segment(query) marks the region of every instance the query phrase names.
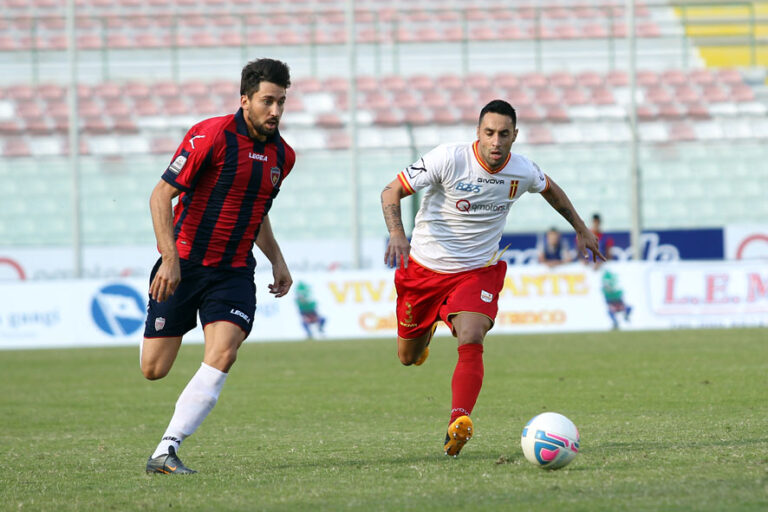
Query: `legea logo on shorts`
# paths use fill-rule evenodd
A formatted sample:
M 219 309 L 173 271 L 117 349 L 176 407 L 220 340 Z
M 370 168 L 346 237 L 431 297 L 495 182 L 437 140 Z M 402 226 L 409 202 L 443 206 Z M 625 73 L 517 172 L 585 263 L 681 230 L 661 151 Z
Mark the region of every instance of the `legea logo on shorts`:
M 231 314 L 238 316 L 242 318 L 248 323 L 250 324 L 251 321 L 248 315 L 241 311 L 233 308 L 230 311 Z
M 99 329 L 112 336 L 121 336 L 132 335 L 143 326 L 145 317 L 144 309 L 145 305 L 143 298 L 134 288 L 123 284 L 112 284 L 103 287 L 96 293 L 91 302 L 91 311 L 93 319 Z

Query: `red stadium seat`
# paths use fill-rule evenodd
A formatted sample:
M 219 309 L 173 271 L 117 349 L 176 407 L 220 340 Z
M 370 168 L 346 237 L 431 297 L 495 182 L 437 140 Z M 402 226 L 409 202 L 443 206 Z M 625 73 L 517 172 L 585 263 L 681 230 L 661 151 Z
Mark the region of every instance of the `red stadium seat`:
M 541 105 L 546 106 L 559 105 L 562 101 L 560 96 L 554 89 L 546 88 L 542 88 L 537 90 L 534 94 L 534 102 Z
M 514 108 L 524 108 L 532 104 L 534 100 L 527 90 L 522 88 L 513 88 L 506 90 L 506 100 L 511 103 Z
M 34 88 L 24 84 L 20 84 L 11 86 L 6 89 L 6 93 L 7 97 L 18 101 L 21 100 L 32 100 L 36 94 Z
M 218 102 L 209 97 L 199 97 L 190 102 L 189 110 L 195 114 L 212 116 L 221 114 L 221 108 Z
M 380 82 L 383 88 L 391 92 L 400 92 L 405 90 L 410 86 L 407 82 L 402 76 L 396 75 L 389 75 L 382 78 Z
M 152 138 L 150 142 L 150 152 L 154 154 L 167 154 L 170 158 L 176 150 L 180 142 L 180 141 L 174 138 L 161 136 Z
M 697 138 L 694 128 L 689 123 L 683 122 L 676 122 L 669 125 L 669 139 L 672 141 L 689 141 L 696 140 Z
M 712 118 L 708 108 L 701 103 L 695 102 L 697 103 L 689 103 L 685 105 L 685 110 L 687 117 L 695 119 L 707 119 Z
M 591 93 L 592 97 L 591 102 L 596 105 L 611 105 L 616 103 L 612 90 L 607 88 L 599 87 L 600 88 L 593 89 Z
M 649 70 L 639 70 L 636 74 L 636 79 L 638 85 L 646 86 L 655 85 L 660 82 L 659 75 L 655 71 Z
M 720 103 L 732 101 L 732 98 L 727 94 L 723 88 L 716 84 L 705 86 L 702 91 L 704 97 L 707 102 L 712 103 Z
M 54 131 L 51 125 L 47 121 L 44 117 L 37 117 L 39 118 L 30 119 L 26 120 L 25 125 L 25 133 L 35 135 L 46 135 L 51 133 Z
M 432 108 L 438 109 L 447 105 L 450 105 L 450 101 L 446 96 L 441 89 L 434 89 L 430 91 L 423 91 L 422 96 L 421 102 L 424 106 Z
M 700 94 L 697 88 L 691 86 L 686 82 L 681 85 L 677 86 L 674 91 L 674 96 L 675 100 L 684 103 L 694 103 L 700 101 Z
M 583 26 L 581 33 L 583 38 L 603 39 L 608 37 L 608 29 L 604 23 L 594 22 L 596 23 L 588 23 Z
M 520 85 L 520 79 L 517 75 L 510 73 L 498 73 L 493 80 L 494 85 L 502 88 L 511 89 L 518 88 Z
M 453 125 L 459 122 L 461 118 L 453 107 L 445 105 L 447 106 L 433 108 L 432 114 L 432 119 L 435 124 L 446 125 Z
M 164 113 L 168 115 L 175 116 L 179 116 L 191 114 L 191 110 L 184 100 L 180 98 L 174 97 L 166 97 L 163 103 Z
M 411 108 L 409 109 L 404 109 L 404 122 L 408 124 L 420 126 L 421 125 L 426 125 L 432 123 L 432 114 L 430 110 L 423 108 Z
M 530 105 L 525 107 L 517 109 L 517 116 L 519 121 L 523 123 L 538 123 L 544 121 L 544 116 L 536 105 Z
M 645 22 L 637 23 L 636 28 L 636 33 L 637 37 L 642 38 L 656 38 L 661 36 L 661 32 L 660 29 L 656 23 L 648 21 L 649 22 Z
M 174 82 L 168 81 L 162 81 L 154 84 L 151 89 L 153 96 L 159 97 L 163 99 L 168 98 L 176 98 L 181 94 L 181 90 L 178 84 Z
M 227 31 L 222 34 L 218 36 L 219 42 L 221 46 L 230 47 L 238 47 L 244 44 L 244 40 L 240 32 L 241 31 Z
M 476 74 L 471 74 L 465 78 L 464 83 L 469 87 L 473 89 L 478 89 L 487 88 L 491 87 L 492 83 L 488 76 L 482 74 L 478 74 L 474 73 Z
M 348 82 L 347 78 L 343 77 L 331 77 L 323 80 L 323 84 L 322 89 L 328 92 L 336 93 L 339 92 L 346 92 L 348 87 Z
M 108 33 L 107 38 L 107 46 L 111 48 L 118 49 L 134 48 L 134 41 L 125 34 L 123 33 Z
M 43 111 L 41 107 L 36 100 L 24 100 L 16 102 L 16 114 L 26 120 L 29 120 L 39 118 L 43 116 Z
M 160 115 L 160 110 L 158 106 L 155 101 L 151 98 L 139 98 L 135 101 L 134 106 L 135 110 L 138 115 L 144 117 L 156 116 Z
M 614 87 L 625 86 L 629 85 L 629 80 L 627 72 L 622 70 L 616 70 L 609 72 L 606 76 L 606 83 Z
M 503 40 L 521 40 L 530 39 L 531 35 L 529 31 L 526 31 L 517 26 L 511 24 L 500 26 L 497 32 L 499 38 Z
M 646 89 L 645 97 L 648 102 L 659 104 L 673 102 L 673 98 L 670 92 L 664 87 L 660 87 L 650 87 Z
M 663 83 L 677 86 L 689 83 L 688 82 L 688 76 L 682 71 L 678 69 L 665 70 L 667 71 L 662 72 L 660 78 Z
M 658 119 L 658 109 L 654 106 L 650 104 L 639 104 L 636 108 L 636 113 L 638 121 L 652 121 Z
M 689 80 L 696 84 L 701 85 L 707 85 L 711 84 L 715 82 L 715 77 L 711 71 L 707 69 L 696 69 L 689 72 L 688 76 Z
M 338 114 L 329 112 L 327 113 L 321 113 L 316 116 L 315 121 L 315 125 L 319 127 L 327 129 L 332 128 L 341 128 L 344 126 L 344 122 Z
M 687 113 L 687 110 L 679 104 L 674 102 L 669 103 L 665 103 L 658 106 L 658 117 L 665 119 L 680 119 L 685 117 Z
M 740 72 L 736 69 L 732 68 L 720 68 L 717 72 L 717 77 L 719 82 L 727 84 L 742 83 L 743 79 Z M 704 71 L 709 71 L 707 70 L 701 70 Z
M 111 130 L 111 124 L 108 124 L 104 118 L 100 116 L 94 117 L 81 117 L 81 129 L 90 134 L 108 134 Z
M 398 110 L 390 108 L 377 110 L 374 114 L 374 124 L 385 126 L 399 126 L 402 124 L 404 117 L 402 113 Z
M 586 95 L 582 89 L 576 88 L 569 88 L 563 90 L 563 99 L 564 103 L 570 106 L 586 105 L 590 103 L 590 98 Z
M 521 84 L 526 87 L 531 88 L 536 88 L 545 87 L 548 85 L 548 81 L 545 75 L 541 73 L 537 72 L 528 72 L 521 75 Z
M 374 77 L 370 76 L 359 76 L 356 81 L 357 90 L 360 92 L 369 92 L 377 90 L 379 86 L 378 80 Z
M 477 125 L 479 117 L 479 111 L 476 105 L 472 105 L 459 108 L 458 113 L 458 121 L 465 124 L 472 125 Z
M 10 135 L 13 136 L 22 134 L 24 130 L 24 124 L 20 120 L 16 119 L 9 119 L 7 120 L 0 121 L 0 136 L 6 136 Z
M 457 90 L 465 88 L 466 84 L 463 78 L 457 75 L 451 74 L 444 74 L 437 77 L 435 81 L 436 85 L 445 90 Z
M 421 74 L 410 77 L 408 81 L 410 83 L 411 87 L 419 91 L 429 91 L 434 90 L 435 84 L 431 77 L 428 75 Z
M 450 95 L 449 104 L 455 107 L 460 109 L 467 108 L 473 108 L 477 109 L 477 101 L 474 95 L 468 90 L 464 91 L 453 91 Z
M 755 94 L 753 89 L 749 86 L 745 84 L 741 83 L 737 83 L 732 86 L 730 94 L 732 100 L 739 102 L 750 102 L 755 100 Z
M 96 34 L 82 34 L 77 37 L 77 47 L 82 50 L 101 49 L 103 45 L 103 40 L 101 36 Z
M 328 132 L 326 139 L 326 147 L 329 149 L 348 149 L 351 145 L 351 141 L 348 133 L 344 130 L 332 130 Z
M 554 138 L 549 128 L 544 125 L 533 125 L 523 129 L 525 133 L 524 138 L 526 143 L 531 144 L 554 144 Z
M 3 150 L 3 155 L 9 157 L 22 157 L 31 156 L 31 152 L 28 144 L 26 140 L 22 138 L 10 138 L 5 141 L 5 144 Z
M 140 132 L 138 126 L 132 117 L 127 116 L 123 117 L 116 118 L 112 120 L 113 126 L 113 130 L 118 133 L 125 134 L 131 134 Z
M 92 98 L 87 100 L 82 100 L 78 102 L 78 114 L 82 117 L 97 117 L 101 116 L 103 111 L 101 103 L 93 100 Z
M 547 108 L 545 113 L 545 117 L 547 121 L 560 123 L 561 122 L 568 122 L 570 119 L 568 112 L 565 108 L 560 105 L 555 105 Z
M 561 88 L 573 87 L 576 83 L 576 79 L 574 75 L 566 71 L 558 71 L 560 72 L 555 72 L 549 75 L 549 83 L 553 86 Z

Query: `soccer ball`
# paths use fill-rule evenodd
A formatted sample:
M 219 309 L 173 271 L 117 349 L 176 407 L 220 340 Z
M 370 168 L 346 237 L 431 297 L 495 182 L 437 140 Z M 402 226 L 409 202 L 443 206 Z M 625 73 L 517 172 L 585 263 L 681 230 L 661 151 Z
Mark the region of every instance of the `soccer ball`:
M 579 450 L 579 444 L 580 438 L 578 430 L 571 420 L 560 414 L 552 412 L 546 412 L 536 416 L 527 423 L 522 432 L 521 443 L 524 455 L 528 461 L 543 469 L 559 469 L 570 463 L 576 456 Z

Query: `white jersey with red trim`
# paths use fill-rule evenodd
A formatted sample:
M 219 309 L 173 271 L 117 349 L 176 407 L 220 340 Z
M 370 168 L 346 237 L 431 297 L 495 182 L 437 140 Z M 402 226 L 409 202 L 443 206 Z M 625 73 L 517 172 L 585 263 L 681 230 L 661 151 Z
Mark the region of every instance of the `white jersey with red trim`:
M 548 179 L 535 163 L 521 155 L 511 153 L 502 168 L 492 173 L 479 156 L 476 142 L 470 143 L 440 145 L 398 174 L 398 179 L 409 194 L 426 188 L 417 216 L 411 242 L 411 256 L 420 264 L 435 271 L 449 273 L 464 271 L 485 266 L 495 257 L 510 207 L 526 192 L 536 193 L 546 190 L 549 185 Z

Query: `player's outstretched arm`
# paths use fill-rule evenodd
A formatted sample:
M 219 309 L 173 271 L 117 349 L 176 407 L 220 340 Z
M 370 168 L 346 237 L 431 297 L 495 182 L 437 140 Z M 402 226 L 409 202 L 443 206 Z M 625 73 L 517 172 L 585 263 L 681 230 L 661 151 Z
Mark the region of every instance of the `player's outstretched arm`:
M 172 206 L 172 199 L 180 194 L 180 190 L 161 179 L 153 190 L 150 199 L 150 208 L 153 225 L 158 247 L 162 258 L 161 264 L 150 285 L 149 294 L 155 301 L 162 302 L 174 293 L 181 279 L 179 257 L 173 233 Z
M 256 239 L 256 245 L 269 260 L 272 266 L 274 282 L 268 286 L 270 292 L 277 297 L 281 297 L 286 295 L 292 285 L 292 278 L 279 246 L 275 238 L 271 227 L 271 223 L 268 216 L 265 216 L 259 229 L 259 233 Z
M 577 251 L 585 259 L 590 258 L 586 249 L 592 250 L 592 257 L 593 261 L 601 260 L 606 262 L 606 257 L 599 251 L 599 240 L 587 227 L 576 211 L 570 200 L 562 189 L 548 176 L 549 187 L 544 191 L 540 193 L 553 208 L 561 214 L 572 226 L 576 232 Z
M 403 225 L 402 219 L 400 202 L 402 198 L 408 195 L 397 178 L 385 187 L 381 194 L 381 201 L 384 218 L 390 236 L 385 253 L 385 263 L 390 267 L 398 267 L 402 261 L 403 268 L 407 267 L 408 260 L 410 249 L 410 244 L 406 236 Z

